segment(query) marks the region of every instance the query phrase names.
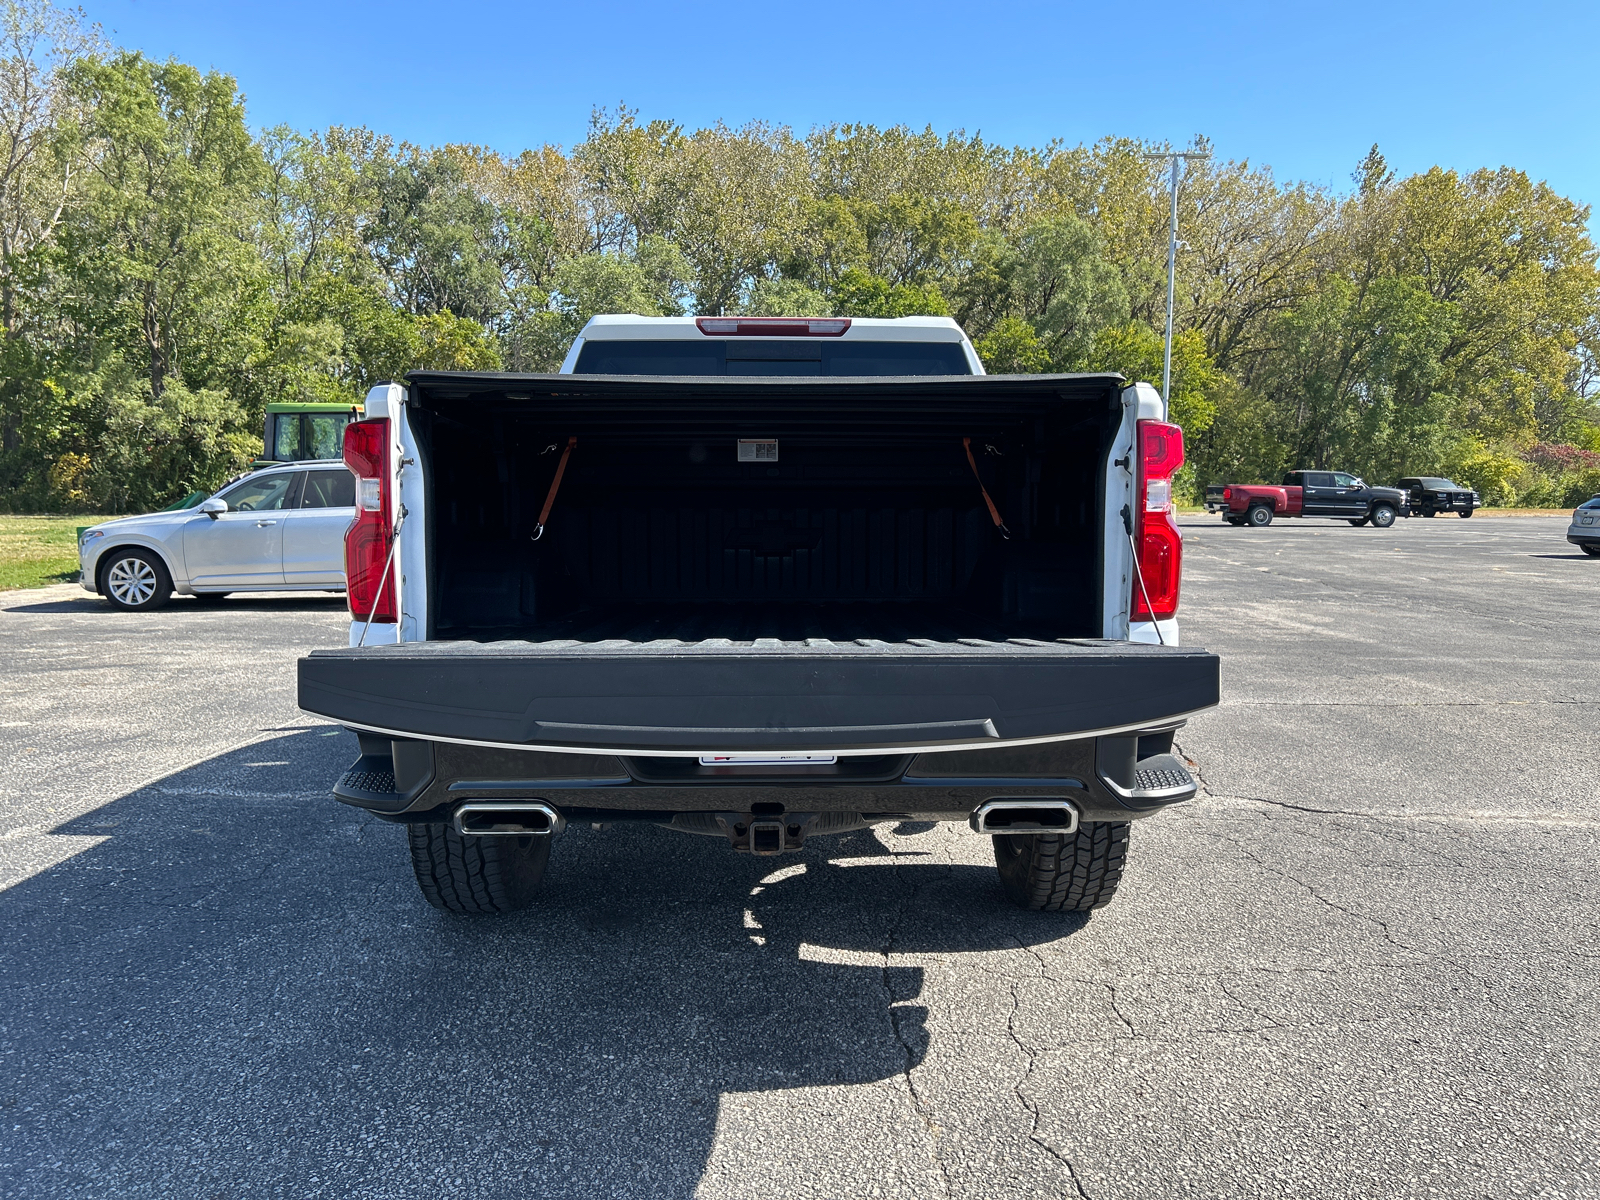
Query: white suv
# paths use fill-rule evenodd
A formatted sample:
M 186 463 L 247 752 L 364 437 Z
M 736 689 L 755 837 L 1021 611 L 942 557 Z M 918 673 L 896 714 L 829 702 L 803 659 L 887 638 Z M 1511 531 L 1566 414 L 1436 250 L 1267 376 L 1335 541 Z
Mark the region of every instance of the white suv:
M 257 471 L 243 477 L 194 508 L 117 519 L 86 529 L 79 541 L 82 586 L 122 610 L 145 611 L 165 605 L 174 591 L 216 602 L 232 591 L 345 590 L 343 537 L 355 513 L 355 479 L 343 462 L 307 462 Z

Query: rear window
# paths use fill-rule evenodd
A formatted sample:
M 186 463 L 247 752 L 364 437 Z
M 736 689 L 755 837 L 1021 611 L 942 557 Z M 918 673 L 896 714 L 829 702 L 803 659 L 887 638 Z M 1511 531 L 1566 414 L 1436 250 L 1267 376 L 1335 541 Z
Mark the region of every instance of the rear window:
M 872 342 L 868 341 L 781 341 L 740 338 L 690 341 L 588 341 L 581 350 L 573 373 L 626 375 L 879 376 L 964 375 L 972 373 L 959 343 Z
M 352 508 L 355 504 L 355 476 L 347 470 L 317 470 L 309 472 L 302 496 L 300 508 Z
M 1423 477 L 1418 482 L 1425 488 L 1431 490 L 1456 490 L 1457 486 L 1451 480 L 1432 477 Z

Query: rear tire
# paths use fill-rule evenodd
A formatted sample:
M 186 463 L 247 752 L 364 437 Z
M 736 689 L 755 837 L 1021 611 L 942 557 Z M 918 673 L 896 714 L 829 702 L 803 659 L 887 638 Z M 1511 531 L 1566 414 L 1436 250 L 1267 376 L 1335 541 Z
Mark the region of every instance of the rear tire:
M 1396 517 L 1395 509 L 1388 504 L 1380 504 L 1373 507 L 1370 514 L 1371 523 L 1378 528 L 1389 528 L 1394 524 Z
M 1470 508 L 1460 509 L 1458 514 L 1462 519 L 1469 518 L 1473 515 L 1474 509 Z
M 1033 911 L 1085 911 L 1104 907 L 1111 901 L 1119 884 L 1128 851 L 1130 822 L 1110 822 L 1082 825 L 1075 834 L 994 835 L 995 858 L 1003 891 L 1015 905 Z
M 1592 545 L 1584 545 L 1581 548 L 1586 555 L 1593 557 L 1600 557 L 1600 546 Z
M 519 910 L 533 903 L 546 870 L 551 850 L 551 837 L 462 836 L 450 824 L 412 823 L 407 826 L 413 868 L 420 889 L 430 904 L 443 911 L 465 915 L 502 914 Z
M 123 611 L 140 612 L 150 611 L 164 606 L 172 595 L 172 581 L 162 561 L 154 552 L 130 547 L 116 550 L 106 555 L 100 578 L 100 590 L 113 607 Z
M 1248 524 L 1257 528 L 1269 526 L 1273 520 L 1273 513 L 1271 508 L 1265 505 L 1258 504 L 1250 507 L 1246 516 Z
M 1237 527 L 1245 525 L 1245 519 L 1241 516 L 1229 515 L 1224 517 L 1225 523 Z

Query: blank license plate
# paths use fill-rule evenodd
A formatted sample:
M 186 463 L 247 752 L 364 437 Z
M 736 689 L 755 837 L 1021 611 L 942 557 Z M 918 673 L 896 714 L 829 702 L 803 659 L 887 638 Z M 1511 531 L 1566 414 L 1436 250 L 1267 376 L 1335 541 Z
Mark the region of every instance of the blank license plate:
M 699 765 L 832 765 L 837 763 L 837 755 L 818 755 L 796 754 L 787 755 L 759 754 L 730 754 L 726 755 L 699 755 Z

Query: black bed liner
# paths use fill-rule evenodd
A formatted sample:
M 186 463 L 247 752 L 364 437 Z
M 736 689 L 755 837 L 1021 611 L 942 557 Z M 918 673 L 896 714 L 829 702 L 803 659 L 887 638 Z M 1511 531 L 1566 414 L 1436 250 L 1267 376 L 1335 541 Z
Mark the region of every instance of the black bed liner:
M 962 641 L 969 638 L 1002 643 L 1020 633 L 1006 630 L 1001 623 L 952 605 L 933 602 L 712 602 L 596 605 L 573 614 L 525 625 L 471 630 L 457 636 L 477 642 L 505 640 L 548 645 L 559 642 L 601 643 L 619 640 L 640 645 L 664 640 L 688 643 L 727 641 L 738 643 L 803 642 L 816 639 L 845 643 L 868 641 L 892 644 Z
M 404 735 L 513 746 L 668 754 L 769 751 L 858 753 L 996 745 L 1010 741 L 1072 737 L 1155 726 L 1218 703 L 1218 659 L 1203 649 L 1092 640 L 984 639 L 888 641 L 874 638 L 635 640 L 622 637 L 601 640 L 439 642 L 314 652 L 299 661 L 299 706 L 352 726 Z

